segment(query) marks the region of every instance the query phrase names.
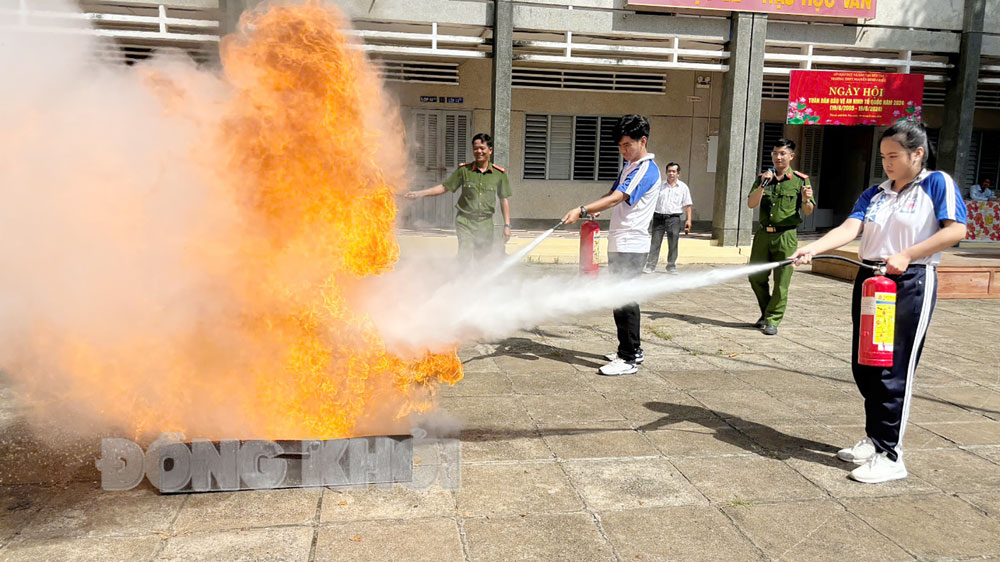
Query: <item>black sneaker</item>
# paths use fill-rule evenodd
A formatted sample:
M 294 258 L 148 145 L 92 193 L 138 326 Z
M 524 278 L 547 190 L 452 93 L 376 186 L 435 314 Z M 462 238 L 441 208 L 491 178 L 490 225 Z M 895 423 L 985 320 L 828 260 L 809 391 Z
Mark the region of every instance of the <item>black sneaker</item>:
M 779 332 L 777 326 L 772 325 L 768 325 L 764 327 L 763 332 L 766 335 L 775 335 Z
M 766 324 L 765 317 L 762 315 L 756 322 L 754 325 L 755 328 L 760 329 L 761 329 L 765 328 Z
M 636 353 L 634 361 L 635 364 L 642 364 L 644 361 L 644 354 L 642 349 L 640 348 Z M 609 361 L 613 361 L 619 357 L 616 351 L 615 353 L 605 355 L 604 357 Z

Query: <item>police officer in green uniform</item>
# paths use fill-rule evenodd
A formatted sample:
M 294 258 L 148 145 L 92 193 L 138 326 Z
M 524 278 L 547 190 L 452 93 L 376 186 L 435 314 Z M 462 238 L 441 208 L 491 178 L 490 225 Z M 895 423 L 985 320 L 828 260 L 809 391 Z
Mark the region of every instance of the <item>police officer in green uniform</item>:
M 757 178 L 748 197 L 747 205 L 752 209 L 760 205 L 760 227 L 753 239 L 750 263 L 765 263 L 785 260 L 797 251 L 797 226 L 803 221 L 800 214 L 811 215 L 815 209 L 812 189 L 807 175 L 792 170 L 790 165 L 795 155 L 795 143 L 787 139 L 779 139 L 773 146 L 772 154 L 773 170 L 769 170 Z M 767 335 L 776 335 L 787 304 L 788 289 L 793 271 L 791 267 L 780 267 L 773 270 L 774 280 L 774 293 L 769 290 L 769 271 L 751 275 L 749 281 L 757 299 L 761 315 L 755 325 Z
M 473 136 L 473 151 L 474 161 L 461 164 L 443 183 L 427 189 L 408 192 L 405 196 L 408 200 L 428 196 L 435 196 L 462 189 L 457 203 L 456 230 L 458 241 L 458 260 L 467 264 L 473 260 L 479 261 L 493 254 L 494 233 L 493 218 L 495 203 L 499 199 L 504 222 L 504 242 L 508 241 L 511 236 L 509 198 L 512 193 L 506 170 L 490 162 L 493 152 L 492 137 L 484 132 Z

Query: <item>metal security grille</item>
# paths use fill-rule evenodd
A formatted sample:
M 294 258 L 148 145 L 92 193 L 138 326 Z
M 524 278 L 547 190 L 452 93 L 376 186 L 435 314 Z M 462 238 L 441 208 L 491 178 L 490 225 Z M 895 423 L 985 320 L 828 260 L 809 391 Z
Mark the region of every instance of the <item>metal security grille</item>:
M 652 73 L 631 73 L 573 70 L 515 66 L 512 71 L 512 86 L 517 88 L 562 89 L 585 91 L 621 92 L 659 94 L 663 93 L 666 81 L 665 75 Z
M 993 131 L 983 131 L 973 135 L 974 141 L 977 141 L 977 159 L 974 177 L 967 175 L 966 179 L 970 187 L 974 183 L 979 183 L 986 178 L 990 178 L 994 185 L 997 185 L 998 175 L 1000 171 L 1000 133 Z
M 790 90 L 790 84 L 788 80 L 764 80 L 762 84 L 762 100 L 777 100 L 788 101 Z
M 571 179 L 571 167 L 574 141 L 573 132 L 573 116 L 551 116 L 549 123 L 550 128 L 548 158 L 548 179 L 561 180 Z
M 944 84 L 940 83 L 931 83 L 925 82 L 923 96 L 923 106 L 943 106 L 946 93 L 946 88 Z
M 798 147 L 797 151 L 802 172 L 812 177 L 815 184 L 821 170 L 823 134 L 823 126 L 806 126 L 803 133 L 802 146 Z
M 612 138 L 612 132 L 618 117 L 548 115 L 528 114 L 525 123 L 524 164 L 523 179 L 554 180 L 583 180 L 614 181 L 620 171 L 622 160 L 616 143 Z
M 548 145 L 548 131 L 549 115 L 526 115 L 525 131 L 523 177 L 525 179 L 547 179 Z
M 618 149 L 616 141 L 613 137 L 613 130 L 619 119 L 615 117 L 602 117 L 600 120 L 600 137 L 601 141 L 598 145 L 598 163 L 597 180 L 616 180 L 624 163 L 624 161 Z
M 980 84 L 976 94 L 975 108 L 992 109 L 1000 109 L 1000 88 L 995 86 L 991 86 Z
M 418 61 L 389 60 L 378 61 L 383 77 L 386 81 L 459 85 L 459 71 L 457 63 L 445 63 Z
M 880 183 L 887 179 L 882 163 L 882 159 L 880 153 L 880 138 L 882 134 L 888 127 L 882 126 L 874 128 L 872 146 L 871 167 L 870 183 Z
M 936 152 L 938 151 L 938 141 L 940 134 L 940 128 L 928 128 L 926 129 L 928 136 L 928 141 L 933 151 Z
M 989 145 L 990 140 L 996 143 L 998 135 L 978 130 L 974 130 L 972 136 L 963 177 L 955 179 L 965 188 L 978 183 L 980 177 L 994 177 L 996 170 L 1000 151 L 995 144 Z
M 762 123 L 760 137 L 759 155 L 760 153 L 759 169 L 762 170 L 772 167 L 771 152 L 774 145 L 783 135 L 784 123 Z

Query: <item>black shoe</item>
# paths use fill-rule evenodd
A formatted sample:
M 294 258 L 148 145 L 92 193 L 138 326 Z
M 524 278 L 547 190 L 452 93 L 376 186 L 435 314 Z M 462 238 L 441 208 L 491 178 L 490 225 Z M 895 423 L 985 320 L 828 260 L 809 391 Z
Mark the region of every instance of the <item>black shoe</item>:
M 765 328 L 766 324 L 765 317 L 762 315 L 756 322 L 754 325 L 755 328 L 760 329 L 761 329 Z
M 766 335 L 775 335 L 779 332 L 777 326 L 769 325 L 768 325 L 764 327 L 763 332 Z
M 644 361 L 644 353 L 641 347 L 636 352 L 634 360 L 634 363 L 638 364 L 642 364 Z M 619 357 L 616 351 L 615 353 L 605 355 L 604 357 L 609 361 L 613 361 Z

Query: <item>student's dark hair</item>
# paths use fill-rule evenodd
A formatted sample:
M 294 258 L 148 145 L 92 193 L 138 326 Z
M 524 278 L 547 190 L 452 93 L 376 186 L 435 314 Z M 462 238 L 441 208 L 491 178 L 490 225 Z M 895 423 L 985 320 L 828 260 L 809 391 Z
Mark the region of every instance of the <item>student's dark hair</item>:
M 923 164 L 925 168 L 932 170 L 936 169 L 936 155 L 929 141 L 926 129 L 922 123 L 905 120 L 896 122 L 882 133 L 880 141 L 889 138 L 900 144 L 907 152 L 911 153 L 921 147 L 925 149 L 925 155 Z
M 789 139 L 785 138 L 780 138 L 773 144 L 772 150 L 779 149 L 777 148 L 787 147 L 790 152 L 795 152 L 796 146 L 795 142 Z
M 667 166 L 663 170 L 667 170 L 671 167 L 676 167 L 678 174 L 681 170 L 681 168 L 679 164 L 675 162 L 671 162 L 667 164 Z
M 491 136 L 487 133 L 477 133 L 472 139 L 473 144 L 477 140 L 484 142 L 489 148 L 493 149 L 493 140 Z
M 634 140 L 638 140 L 649 136 L 650 126 L 648 119 L 644 116 L 633 114 L 622 116 L 612 130 L 613 139 L 616 143 L 621 141 L 623 137 L 627 136 Z

